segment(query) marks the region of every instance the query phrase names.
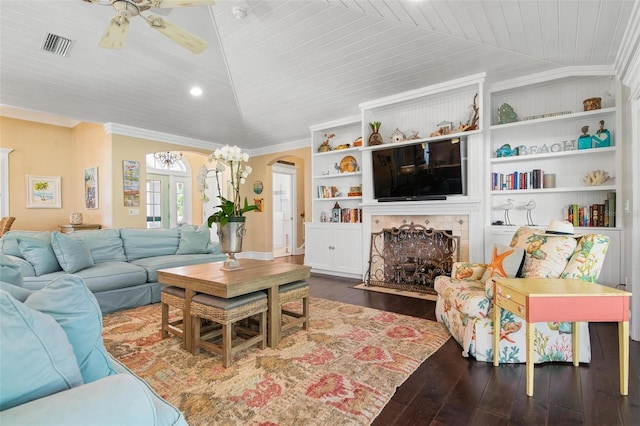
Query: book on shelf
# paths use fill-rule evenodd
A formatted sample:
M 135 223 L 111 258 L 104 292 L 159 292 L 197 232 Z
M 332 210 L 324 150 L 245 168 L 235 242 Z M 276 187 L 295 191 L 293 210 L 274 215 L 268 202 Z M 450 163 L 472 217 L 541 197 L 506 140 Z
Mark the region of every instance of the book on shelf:
M 337 187 L 335 186 L 331 186 L 319 185 L 317 188 L 317 194 L 318 198 L 333 198 L 337 196 L 339 192 Z
M 590 205 L 581 206 L 577 204 L 569 204 L 567 211 L 567 221 L 578 227 L 615 227 L 616 205 L 616 196 L 615 192 L 609 192 L 606 199 L 599 203 L 594 203 Z
M 340 221 L 344 223 L 362 223 L 362 209 L 358 208 L 342 208 L 341 211 Z
M 534 169 L 527 172 L 521 172 L 515 171 L 512 173 L 506 174 L 494 172 L 492 174 L 492 190 L 516 190 L 539 189 L 543 189 L 543 171 L 540 169 Z

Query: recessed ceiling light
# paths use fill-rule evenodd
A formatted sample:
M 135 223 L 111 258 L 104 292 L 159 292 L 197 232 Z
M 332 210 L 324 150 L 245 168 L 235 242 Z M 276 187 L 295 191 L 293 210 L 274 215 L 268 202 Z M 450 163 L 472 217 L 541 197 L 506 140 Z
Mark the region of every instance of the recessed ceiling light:
M 192 87 L 190 90 L 190 94 L 193 96 L 201 96 L 203 92 L 201 88 L 199 87 Z

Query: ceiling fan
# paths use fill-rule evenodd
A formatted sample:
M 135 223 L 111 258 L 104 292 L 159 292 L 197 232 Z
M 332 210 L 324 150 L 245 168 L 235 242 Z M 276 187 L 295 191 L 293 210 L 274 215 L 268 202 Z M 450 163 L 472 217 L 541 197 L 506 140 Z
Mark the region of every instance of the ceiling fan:
M 141 14 L 152 7 L 159 8 L 170 8 L 186 6 L 201 6 L 214 4 L 215 0 L 83 0 L 86 2 L 104 5 L 111 5 L 118 14 L 112 17 L 100 41 L 99 46 L 104 48 L 119 49 L 123 47 L 129 25 L 129 19 L 138 15 L 146 21 L 150 27 L 159 31 L 181 46 L 196 54 L 201 52 L 208 46 L 207 42 L 185 30 L 172 24 L 160 17 L 152 15 L 145 16 Z

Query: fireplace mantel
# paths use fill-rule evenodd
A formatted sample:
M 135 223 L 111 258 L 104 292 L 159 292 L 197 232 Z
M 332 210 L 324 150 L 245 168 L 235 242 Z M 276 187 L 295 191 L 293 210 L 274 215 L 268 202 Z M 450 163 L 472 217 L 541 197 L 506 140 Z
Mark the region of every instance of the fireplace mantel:
M 365 214 L 376 215 L 394 215 L 417 214 L 429 215 L 446 214 L 468 214 L 473 211 L 480 212 L 482 200 L 473 198 L 463 197 L 452 197 L 446 200 L 414 201 L 388 202 L 373 202 L 360 204 Z

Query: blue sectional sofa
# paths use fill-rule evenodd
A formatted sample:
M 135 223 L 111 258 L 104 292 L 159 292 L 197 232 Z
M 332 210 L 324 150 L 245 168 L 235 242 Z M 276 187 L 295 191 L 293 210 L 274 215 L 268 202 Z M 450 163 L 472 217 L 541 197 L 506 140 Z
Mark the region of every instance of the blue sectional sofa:
M 36 292 L 24 288 L 18 265 L 0 255 L 0 381 L 0 425 L 146 425 L 187 426 L 185 419 L 179 410 L 159 396 L 142 380 L 108 354 L 102 340 L 102 314 L 96 299 L 79 276 L 63 274 Z
M 211 243 L 209 229 L 204 225 L 198 228 L 190 224 L 171 229 L 110 229 L 81 231 L 70 234 L 64 234 L 54 231 L 8 231 L 0 240 L 0 252 L 18 264 L 24 280 L 23 287 L 29 290 L 38 290 L 65 274 L 74 274 L 82 278 L 97 300 L 103 313 L 107 313 L 158 302 L 162 285 L 158 283 L 157 273 L 159 269 L 220 261 L 226 258 L 219 246 Z

